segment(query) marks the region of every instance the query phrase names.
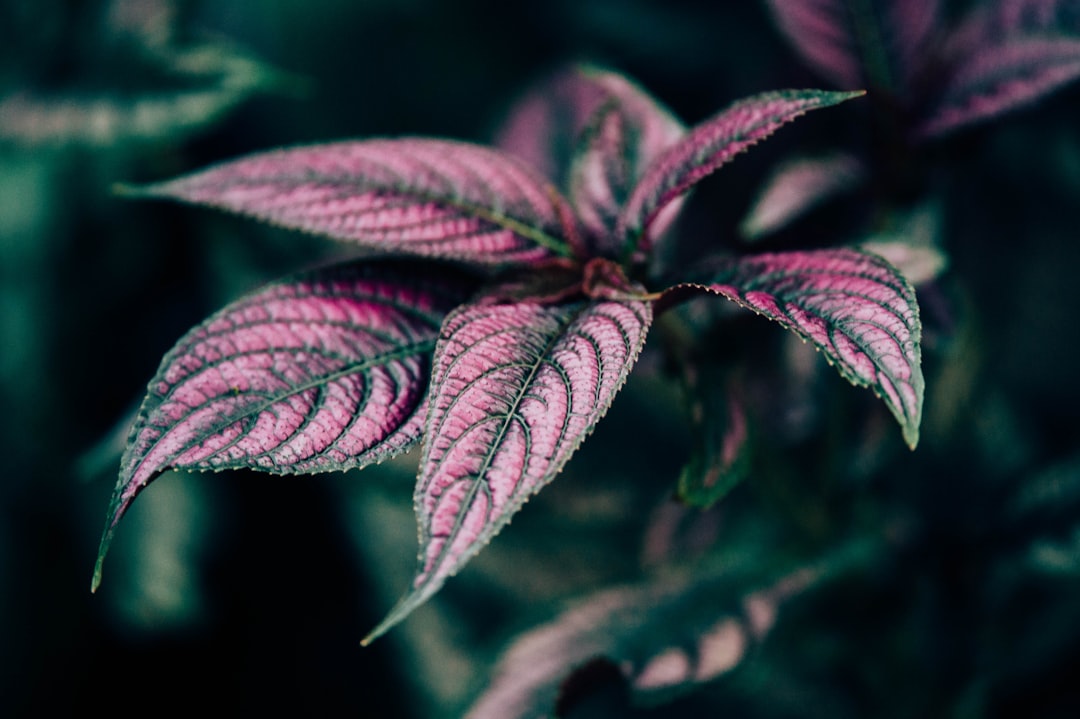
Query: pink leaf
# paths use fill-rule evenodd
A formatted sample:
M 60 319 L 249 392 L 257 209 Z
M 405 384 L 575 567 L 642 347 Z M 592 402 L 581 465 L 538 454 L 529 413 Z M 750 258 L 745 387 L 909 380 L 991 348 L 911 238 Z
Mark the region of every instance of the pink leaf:
M 620 217 L 619 234 L 630 239 L 640 252 L 647 254 L 651 249 L 647 230 L 664 208 L 703 178 L 728 162 L 736 155 L 770 135 L 783 125 L 812 110 L 833 105 L 864 94 L 860 92 L 828 92 L 813 90 L 790 90 L 759 95 L 738 102 L 693 129 L 689 135 L 655 159 L 632 192 Z
M 781 229 L 797 218 L 822 203 L 858 184 L 864 174 L 864 170 L 859 160 L 849 155 L 840 153 L 828 157 L 793 161 L 782 166 L 769 180 L 740 228 L 744 237 L 752 240 Z
M 483 265 L 528 264 L 556 256 L 570 256 L 574 230 L 570 209 L 552 186 L 515 159 L 491 149 L 459 142 L 417 138 L 347 142 L 301 147 L 250 156 L 171 181 L 133 190 L 135 194 L 163 197 L 212 206 L 263 219 L 279 225 L 349 241 L 386 252 L 459 259 Z
M 939 0 L 768 0 L 768 4 L 781 31 L 807 64 L 838 87 L 848 89 L 861 87 L 888 88 L 899 91 L 907 86 L 922 64 L 939 18 Z
M 685 127 L 670 112 L 638 86 L 620 74 L 584 65 L 561 73 L 520 103 L 498 136 L 497 144 L 543 172 L 561 186 L 565 183 L 578 213 L 596 246 L 594 253 L 615 257 L 621 248 L 615 246 L 612 235 L 619 209 L 647 165 L 660 153 L 685 135 Z M 657 235 L 663 228 L 655 227 Z
M 444 324 L 436 352 L 424 446 L 415 497 L 420 533 L 419 567 L 410 592 L 366 639 L 365 644 L 382 634 L 430 597 L 509 521 L 526 500 L 552 480 L 604 413 L 623 384 L 643 344 L 652 314 L 650 303 L 635 301 L 597 301 L 554 307 L 530 304 L 464 306 L 449 316 Z
M 638 87 L 618 74 L 598 71 L 583 71 L 583 76 L 603 90 L 606 102 L 594 113 L 592 125 L 586 132 L 571 168 L 570 195 L 580 218 L 595 240 L 595 253 L 616 258 L 623 249 L 614 243 L 618 214 L 633 187 L 646 168 L 658 155 L 686 135 L 686 128 L 669 112 Z M 653 233 L 660 236 L 666 227 L 654 226 Z
M 986 120 L 1031 103 L 1080 77 L 1080 38 L 1035 36 L 1019 38 L 978 49 L 958 62 L 936 104 L 915 131 L 916 135 L 924 138 L 941 135 L 976 122 Z
M 904 277 L 881 257 L 849 249 L 764 254 L 732 260 L 714 276 L 713 282 L 700 288 L 721 295 L 776 322 L 814 344 L 848 381 L 872 388 L 901 424 L 905 440 L 913 448 L 917 445 L 924 391 L 920 342 L 921 328 L 914 290 Z
M 471 283 L 444 268 L 373 263 L 321 271 L 299 279 L 277 283 L 234 303 L 188 333 L 166 357 L 153 380 L 130 435 L 100 551 L 93 586 L 100 581 L 101 564 L 116 526 L 136 496 L 165 469 L 217 470 L 244 467 L 279 473 L 309 473 L 359 467 L 392 457 L 410 447 L 420 436 L 429 368 L 440 322 L 468 293 Z

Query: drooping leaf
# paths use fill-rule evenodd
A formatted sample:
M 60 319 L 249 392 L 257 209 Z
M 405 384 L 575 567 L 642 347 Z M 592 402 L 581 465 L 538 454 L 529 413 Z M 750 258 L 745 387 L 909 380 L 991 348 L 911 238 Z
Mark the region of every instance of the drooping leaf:
M 253 155 L 167 182 L 133 190 L 136 194 L 168 198 L 217 207 L 266 220 L 275 224 L 348 241 L 385 252 L 457 259 L 483 265 L 528 264 L 559 256 L 569 256 L 576 232 L 571 212 L 555 188 L 517 160 L 495 150 L 461 142 L 416 138 L 330 143 Z
M 767 0 L 774 18 L 784 35 L 809 66 L 841 88 L 850 89 L 865 87 L 898 91 L 905 88 L 919 68 L 939 18 L 939 0 Z
M 977 122 L 989 119 L 1032 103 L 1080 77 L 1080 37 L 1031 36 L 1013 39 L 994 45 L 980 47 L 969 55 L 959 59 L 949 76 L 946 85 L 922 121 L 916 125 L 915 136 L 922 138 L 936 137 Z
M 642 346 L 653 313 L 648 302 L 593 301 L 548 308 L 539 304 L 472 305 L 459 308 L 445 320 L 436 354 L 424 446 L 415 498 L 420 534 L 418 569 L 411 589 L 388 617 L 365 639 L 365 644 L 383 633 L 428 599 L 503 527 L 528 498 L 552 480 L 607 409 L 624 382 Z
M 781 229 L 811 209 L 841 193 L 850 189 L 861 181 L 864 170 L 858 159 L 845 153 L 839 153 L 826 157 L 801 159 L 784 164 L 770 177 L 751 210 L 739 227 L 744 239 L 753 240 Z
M 617 258 L 623 249 L 615 244 L 618 213 L 645 169 L 658 155 L 683 137 L 687 130 L 673 115 L 637 86 L 617 74 L 585 69 L 583 76 L 604 90 L 606 101 L 594 113 L 592 123 L 585 131 L 576 151 L 570 177 L 570 197 L 580 218 L 594 241 L 593 253 Z M 653 225 L 654 234 L 661 235 L 667 223 Z M 676 213 L 670 212 L 664 216 L 669 222 Z
M 689 135 L 663 153 L 652 162 L 632 192 L 620 216 L 618 232 L 640 252 L 647 254 L 650 250 L 649 228 L 668 204 L 683 194 L 699 181 L 754 144 L 770 135 L 783 125 L 812 110 L 833 105 L 864 94 L 860 92 L 829 92 L 814 90 L 790 90 L 762 94 L 739 101 L 712 118 L 696 126 Z
M 713 281 L 698 287 L 720 295 L 775 321 L 809 341 L 853 384 L 873 389 L 900 423 L 905 440 L 913 449 L 917 443 L 924 393 L 924 381 L 921 368 L 921 328 L 915 294 L 910 284 L 894 267 L 878 256 L 850 249 L 832 249 L 815 251 L 762 254 L 731 260 L 712 274 Z
M 372 263 L 319 271 L 301 278 L 277 283 L 232 304 L 189 332 L 163 360 L 129 436 L 100 549 L 94 584 L 99 583 L 101 564 L 117 524 L 137 495 L 164 469 L 215 470 L 246 467 L 277 473 L 309 473 L 361 467 L 396 455 L 418 441 L 425 415 L 424 401 L 432 355 L 441 321 L 471 290 L 472 282 L 445 267 Z
M 739 395 L 735 382 L 730 381 L 721 369 L 701 363 L 689 362 L 683 367 L 682 378 L 694 440 L 690 460 L 683 468 L 677 484 L 677 497 L 690 506 L 707 509 L 721 499 L 747 477 L 750 467 L 749 419 L 744 402 Z

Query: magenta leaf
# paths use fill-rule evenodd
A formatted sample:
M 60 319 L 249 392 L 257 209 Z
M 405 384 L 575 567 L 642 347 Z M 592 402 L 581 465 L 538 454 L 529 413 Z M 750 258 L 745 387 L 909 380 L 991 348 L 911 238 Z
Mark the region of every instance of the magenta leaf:
M 970 124 L 995 117 L 1009 111 L 1029 104 L 1080 77 L 1080 37 L 1031 36 L 1012 39 L 999 44 L 981 47 L 959 60 L 950 75 L 946 86 L 925 119 L 915 128 L 915 134 L 922 138 L 939 136 Z
M 860 92 L 829 92 L 814 90 L 789 90 L 762 94 L 739 101 L 712 118 L 695 127 L 688 136 L 661 154 L 648 168 L 632 192 L 620 216 L 619 223 L 620 233 L 639 252 L 647 254 L 651 250 L 648 229 L 668 204 L 689 190 L 693 185 L 731 160 L 734 156 L 775 132 L 778 128 L 811 110 L 833 105 L 864 94 Z
M 838 153 L 827 157 L 797 160 L 784 164 L 773 174 L 740 227 L 741 234 L 747 239 L 753 240 L 781 229 L 800 216 L 837 195 L 851 189 L 862 180 L 864 168 L 858 159 L 848 154 Z
M 364 642 L 371 642 L 428 599 L 509 521 L 526 500 L 552 480 L 604 413 L 623 384 L 643 344 L 653 314 L 649 302 L 594 301 L 548 308 L 539 304 L 470 305 L 457 309 L 445 321 L 435 356 L 423 453 L 415 496 L 420 533 L 418 568 L 411 590 Z
M 419 438 L 425 414 L 424 398 L 439 325 L 448 312 L 468 296 L 473 283 L 445 267 L 371 263 L 344 266 L 272 285 L 230 305 L 187 334 L 165 358 L 151 384 L 130 435 L 98 557 L 94 586 L 100 582 L 101 565 L 116 526 L 138 493 L 165 469 L 214 470 L 243 467 L 284 474 L 312 473 L 360 467 L 392 457 L 413 445 Z
M 809 66 L 839 87 L 849 89 L 862 87 L 904 89 L 922 64 L 939 18 L 939 0 L 768 0 L 768 4 L 780 30 Z
M 921 328 L 914 290 L 899 272 L 881 257 L 851 249 L 826 250 L 755 255 L 733 260 L 713 275 L 713 281 L 700 289 L 716 293 L 777 322 L 815 345 L 846 379 L 859 386 L 869 387 L 881 398 L 900 424 L 907 444 L 914 449 L 918 441 L 924 391 L 920 344 Z
M 169 198 L 217 207 L 266 220 L 275 224 L 348 241 L 385 252 L 458 259 L 482 265 L 529 264 L 553 257 L 570 255 L 576 232 L 571 211 L 556 189 L 519 161 L 495 150 L 459 142 L 417 138 L 331 143 L 253 155 L 167 182 L 131 190 L 135 194 Z

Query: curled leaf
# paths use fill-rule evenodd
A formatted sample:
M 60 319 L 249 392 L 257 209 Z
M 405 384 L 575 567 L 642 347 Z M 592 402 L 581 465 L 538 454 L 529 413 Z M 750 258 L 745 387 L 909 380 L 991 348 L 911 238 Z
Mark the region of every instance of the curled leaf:
M 762 94 L 739 101 L 712 118 L 695 127 L 688 136 L 661 154 L 648 168 L 632 192 L 620 216 L 620 232 L 639 252 L 648 253 L 651 248 L 647 231 L 667 205 L 686 192 L 696 183 L 725 164 L 738 154 L 771 134 L 783 125 L 812 110 L 833 105 L 864 94 L 860 92 L 829 92 L 814 90 L 789 90 Z
M 348 241 L 385 252 L 458 259 L 481 265 L 528 264 L 559 256 L 569 256 L 576 231 L 569 208 L 554 187 L 516 160 L 498 151 L 466 143 L 420 138 L 329 143 L 253 155 L 167 182 L 131 190 L 133 194 L 173 199 L 216 207 L 252 216 L 283 226 Z
M 531 304 L 464 306 L 446 319 L 436 352 L 424 448 L 414 500 L 421 534 L 418 568 L 411 590 L 364 642 L 371 642 L 428 599 L 503 527 L 528 498 L 552 480 L 607 409 L 629 373 L 642 346 L 652 317 L 651 304 L 639 301 L 596 301 L 553 307 Z
M 424 418 L 424 401 L 430 363 L 440 322 L 470 291 L 472 283 L 444 268 L 371 263 L 320 271 L 298 279 L 277 283 L 234 303 L 188 333 L 164 359 L 150 386 L 128 440 L 98 557 L 94 586 L 100 581 L 101 564 L 117 524 L 139 492 L 165 469 L 215 470 L 244 467 L 279 473 L 311 473 L 365 466 L 400 453 L 418 441 Z
M 917 446 L 925 384 L 921 368 L 921 327 L 915 294 L 910 284 L 890 263 L 875 255 L 849 249 L 825 250 L 754 255 L 730 261 L 713 274 L 713 282 L 696 287 L 721 295 L 778 323 L 810 342 L 853 384 L 872 388 L 896 418 L 910 447 Z

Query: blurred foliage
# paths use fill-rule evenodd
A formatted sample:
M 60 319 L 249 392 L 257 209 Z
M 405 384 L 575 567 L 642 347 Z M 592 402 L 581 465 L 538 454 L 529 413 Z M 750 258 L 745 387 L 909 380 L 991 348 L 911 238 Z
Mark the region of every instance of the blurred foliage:
M 908 452 L 876 399 L 845 384 L 818 358 L 757 317 L 723 322 L 698 349 L 722 362 L 749 361 L 756 452 L 745 480 L 709 510 L 690 510 L 670 500 L 694 440 L 668 357 L 647 354 L 610 414 L 560 478 L 428 605 L 370 649 L 357 644 L 408 582 L 415 550 L 410 460 L 340 477 L 284 478 L 243 473 L 164 477 L 145 493 L 119 534 L 109 578 L 97 596 L 87 592 L 97 539 L 128 417 L 161 356 L 184 331 L 243 290 L 342 253 L 342 247 L 205 211 L 117 200 L 110 186 L 166 177 L 259 148 L 346 137 L 422 134 L 486 141 L 512 102 L 536 80 L 567 61 L 586 60 L 625 71 L 691 123 L 738 97 L 772 88 L 821 84 L 800 65 L 760 4 L 641 0 L 526 3 L 419 0 L 214 0 L 0 0 L 0 421 L 6 472 L 0 489 L 0 713 L 6 716 L 70 714 L 103 704 L 118 716 L 145 712 L 148 699 L 176 714 L 206 709 L 398 716 L 456 716 L 479 699 L 517 637 L 616 587 L 675 587 L 702 575 L 686 616 L 725 618 L 749 597 L 809 567 L 819 572 L 776 607 L 775 621 L 719 677 L 641 705 L 616 663 L 588 662 L 563 687 L 566 716 L 853 716 L 1060 717 L 1080 715 L 1080 384 L 1074 378 L 1079 305 L 1080 87 L 1072 86 L 1021 112 L 961 133 L 925 149 L 922 196 L 888 198 L 857 192 L 818 208 L 754 248 L 833 244 L 870 225 L 876 242 L 930 226 L 949 269 L 918 289 L 925 330 L 926 410 L 920 448 Z M 842 150 L 860 115 L 847 108 L 799 122 L 700 187 L 678 229 L 706 244 L 740 245 L 738 226 L 766 179 L 785 158 Z M 666 624 L 625 621 L 625 631 L 692 655 L 695 645 Z M 716 305 L 692 306 L 711 322 Z

